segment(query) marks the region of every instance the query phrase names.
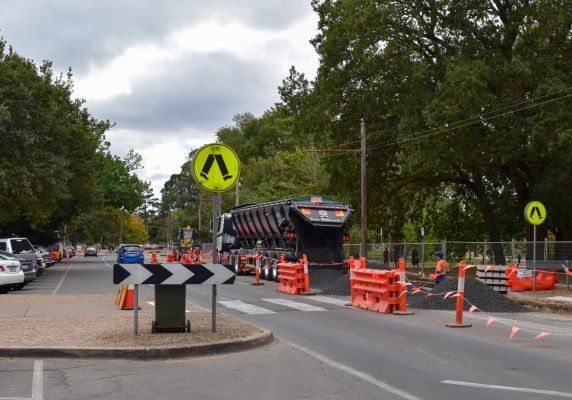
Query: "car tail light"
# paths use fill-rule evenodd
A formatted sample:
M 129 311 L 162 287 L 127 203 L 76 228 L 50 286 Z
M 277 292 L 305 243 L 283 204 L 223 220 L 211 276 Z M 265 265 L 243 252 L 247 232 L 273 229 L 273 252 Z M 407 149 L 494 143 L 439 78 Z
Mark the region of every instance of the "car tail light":
M 290 239 L 296 238 L 297 236 L 297 234 L 292 232 L 290 232 L 286 234 L 286 237 Z
M 2 265 L 0 265 L 0 272 L 4 272 L 5 271 L 5 267 Z
M 349 241 L 349 234 L 345 233 L 342 238 L 343 241 Z

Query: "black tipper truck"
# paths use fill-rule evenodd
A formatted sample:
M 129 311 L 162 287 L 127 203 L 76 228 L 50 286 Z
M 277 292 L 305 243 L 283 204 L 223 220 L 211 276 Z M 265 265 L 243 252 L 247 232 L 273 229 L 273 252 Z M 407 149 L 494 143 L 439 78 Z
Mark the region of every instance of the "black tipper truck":
M 277 280 L 276 268 L 270 268 L 284 254 L 286 261 L 295 261 L 306 255 L 311 268 L 341 268 L 344 262 L 343 242 L 348 240 L 347 227 L 349 217 L 352 211 L 350 206 L 334 199 L 320 196 L 307 196 L 251 205 L 246 205 L 234 208 L 228 213 L 222 214 L 218 221 L 217 246 L 221 262 L 238 273 L 252 268 L 257 260 L 263 268 L 263 277 L 269 280 Z

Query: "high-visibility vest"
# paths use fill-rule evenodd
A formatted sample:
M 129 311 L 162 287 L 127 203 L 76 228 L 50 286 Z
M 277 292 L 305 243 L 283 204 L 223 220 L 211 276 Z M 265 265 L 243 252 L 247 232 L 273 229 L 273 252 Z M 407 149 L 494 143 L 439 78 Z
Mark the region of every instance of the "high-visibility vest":
M 437 262 L 436 267 L 436 272 L 439 273 L 446 271 L 449 269 L 448 263 L 445 260 L 441 259 Z

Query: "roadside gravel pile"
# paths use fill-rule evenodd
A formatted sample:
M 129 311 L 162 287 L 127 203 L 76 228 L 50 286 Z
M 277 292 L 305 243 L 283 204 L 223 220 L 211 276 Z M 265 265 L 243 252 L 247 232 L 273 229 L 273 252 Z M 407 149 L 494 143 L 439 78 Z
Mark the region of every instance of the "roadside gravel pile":
M 350 276 L 349 272 L 346 274 L 341 276 L 328 287 L 322 291 L 322 294 L 328 295 L 341 296 L 350 296 Z
M 342 271 L 339 269 L 329 269 L 326 268 L 322 269 L 309 269 L 310 283 L 311 289 L 325 290 L 334 284 L 342 275 Z
M 478 280 L 470 278 L 466 278 L 464 295 L 466 300 L 477 306 L 481 310 L 487 312 L 507 312 L 511 313 L 524 312 L 528 311 L 525 307 L 509 299 Z M 432 289 L 431 293 L 440 294 L 433 296 L 428 296 L 423 292 L 412 294 L 408 293 L 407 298 L 407 303 L 409 307 L 420 309 L 449 310 L 455 310 L 456 306 L 456 297 L 450 297 L 444 300 L 443 299 L 444 294 L 452 291 L 456 292 L 458 287 L 458 278 L 448 278 Z M 465 310 L 469 309 L 470 305 L 465 302 Z

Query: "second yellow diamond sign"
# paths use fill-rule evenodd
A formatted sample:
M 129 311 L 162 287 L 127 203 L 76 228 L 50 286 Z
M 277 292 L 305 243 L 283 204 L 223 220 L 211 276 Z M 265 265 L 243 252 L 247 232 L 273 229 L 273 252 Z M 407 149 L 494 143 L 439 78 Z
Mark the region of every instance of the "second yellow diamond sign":
M 196 182 L 204 189 L 211 192 L 223 192 L 229 189 L 234 185 L 240 174 L 240 162 L 238 157 L 234 151 L 226 145 L 216 143 L 204 146 L 198 150 L 193 159 L 192 166 L 193 176 Z

